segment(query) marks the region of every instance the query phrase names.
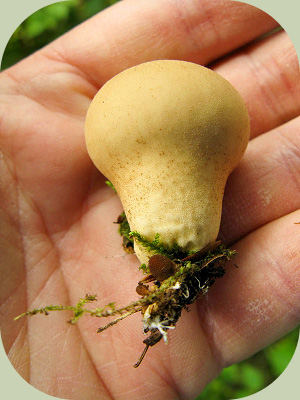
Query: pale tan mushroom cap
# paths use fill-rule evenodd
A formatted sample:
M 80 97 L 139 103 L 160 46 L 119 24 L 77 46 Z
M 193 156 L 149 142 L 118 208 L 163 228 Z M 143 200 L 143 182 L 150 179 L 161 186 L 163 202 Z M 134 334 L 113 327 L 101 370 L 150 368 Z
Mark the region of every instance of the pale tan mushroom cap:
M 96 95 L 88 111 L 86 122 L 86 142 L 89 155 L 97 167 L 114 185 L 120 197 L 131 228 L 151 240 L 158 232 L 162 241 L 168 244 L 176 242 L 186 250 L 199 250 L 216 239 L 219 229 L 224 188 L 229 174 L 236 166 L 245 151 L 249 138 L 249 120 L 246 107 L 240 95 L 226 80 L 216 73 L 204 67 L 188 62 L 168 60 L 162 60 L 144 63 L 124 71 L 107 82 Z M 141 262 L 146 262 L 149 255 L 135 243 L 135 250 Z

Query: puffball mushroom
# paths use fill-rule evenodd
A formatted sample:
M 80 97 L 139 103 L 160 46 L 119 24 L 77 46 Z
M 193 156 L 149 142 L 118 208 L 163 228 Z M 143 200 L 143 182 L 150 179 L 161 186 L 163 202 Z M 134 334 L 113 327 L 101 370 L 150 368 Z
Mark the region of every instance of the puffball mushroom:
M 228 81 L 212 70 L 193 63 L 173 60 L 158 60 L 137 65 L 120 73 L 107 82 L 98 92 L 92 102 L 88 111 L 86 121 L 86 143 L 89 154 L 95 165 L 113 184 L 122 202 L 131 230 L 136 231 L 151 241 L 157 233 L 164 244 L 171 246 L 176 243 L 185 251 L 197 251 L 215 242 L 219 230 L 224 189 L 227 178 L 242 157 L 249 139 L 249 119 L 246 107 L 239 93 Z M 141 263 L 147 263 L 151 254 L 135 240 L 134 249 Z

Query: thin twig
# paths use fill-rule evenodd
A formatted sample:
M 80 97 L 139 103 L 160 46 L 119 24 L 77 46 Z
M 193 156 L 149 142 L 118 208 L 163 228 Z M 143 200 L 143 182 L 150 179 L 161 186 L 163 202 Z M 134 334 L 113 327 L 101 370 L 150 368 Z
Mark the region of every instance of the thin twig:
M 140 310 L 134 309 L 122 315 L 111 322 L 102 327 L 98 328 L 97 333 L 101 333 L 102 332 L 108 328 L 116 324 L 120 321 L 133 314 L 139 311 Z

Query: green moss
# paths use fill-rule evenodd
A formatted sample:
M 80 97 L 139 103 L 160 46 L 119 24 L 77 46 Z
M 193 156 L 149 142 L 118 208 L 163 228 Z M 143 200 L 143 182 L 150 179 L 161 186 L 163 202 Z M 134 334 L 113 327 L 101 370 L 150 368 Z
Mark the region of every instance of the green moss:
M 113 184 L 108 180 L 107 181 L 106 179 L 105 184 L 111 188 L 116 192 L 116 190 Z
M 145 293 L 138 300 L 134 301 L 123 307 L 117 308 L 115 303 L 110 303 L 105 306 L 92 310 L 85 308 L 86 304 L 96 300 L 96 295 L 87 295 L 74 306 L 49 306 L 25 312 L 14 319 L 18 319 L 27 315 L 31 316 L 39 313 L 46 315 L 51 311 L 73 311 L 73 316 L 68 322 L 74 325 L 84 314 L 96 317 L 105 317 L 119 315 L 116 319 L 101 327 L 96 331 L 100 333 L 114 325 L 128 316 L 138 312 L 144 313 L 148 306 L 155 305 L 151 312 L 151 318 L 159 323 L 162 330 L 174 327 L 181 315 L 181 312 L 200 297 L 206 294 L 217 278 L 221 277 L 225 274 L 224 264 L 233 258 L 236 253 L 217 242 L 210 250 L 206 248 L 191 254 L 185 251 L 176 243 L 169 246 L 161 241 L 158 232 L 152 242 L 137 232 L 131 231 L 125 213 L 118 216 L 119 232 L 125 241 L 133 246 L 133 238 L 149 251 L 163 255 L 173 260 L 175 273 L 166 279 L 159 281 L 152 279 L 146 282 L 153 282 L 151 287 L 144 285 Z M 144 333 L 151 331 L 149 338 L 159 328 L 149 326 Z M 149 274 L 147 265 L 143 263 L 139 268 Z M 162 335 L 151 344 L 155 344 L 161 339 Z M 145 353 L 135 366 L 139 365 Z M 129 249 L 124 247 L 127 252 Z
M 140 265 L 139 270 L 143 271 L 143 273 L 145 273 L 149 274 L 150 272 L 146 264 L 145 265 L 144 263 Z
M 155 254 L 161 254 L 166 256 L 172 259 L 178 259 L 183 258 L 191 254 L 189 252 L 183 250 L 175 241 L 171 246 L 167 245 L 160 240 L 160 235 L 157 233 L 155 236 L 153 241 L 149 240 L 139 233 L 135 231 L 131 231 L 129 234 L 131 238 L 133 238 L 147 250 Z
M 87 294 L 84 298 L 80 298 L 78 302 L 75 306 L 66 306 L 60 305 L 56 306 L 52 305 L 48 306 L 38 309 L 36 308 L 32 310 L 30 310 L 14 318 L 14 320 L 17 320 L 25 316 L 32 316 L 38 314 L 49 315 L 50 312 L 55 311 L 72 311 L 74 315 L 72 319 L 67 322 L 74 324 L 78 321 L 77 320 L 87 311 L 82 307 L 86 304 L 96 300 L 96 295 L 91 295 Z
M 123 237 L 123 249 L 128 253 L 134 253 L 134 245 L 133 240 L 130 234 L 130 227 L 128 221 L 124 212 L 119 215 L 117 222 L 119 224 L 119 228 L 118 230 L 119 234 Z
M 176 273 L 167 279 L 152 292 L 148 295 L 121 308 L 117 308 L 114 302 L 106 305 L 102 308 L 98 308 L 91 310 L 83 307 L 87 304 L 97 300 L 96 295 L 91 295 L 87 294 L 84 298 L 79 299 L 78 303 L 74 306 L 52 305 L 41 308 L 28 311 L 16 317 L 15 320 L 25 316 L 32 316 L 38 314 L 48 315 L 51 311 L 72 311 L 74 315 L 72 319 L 67 322 L 75 324 L 79 318 L 86 314 L 96 317 L 105 317 L 118 314 L 121 315 L 129 311 L 140 311 L 142 305 L 149 304 L 155 302 L 159 303 L 162 296 L 177 282 L 183 283 L 188 281 L 194 277 L 197 273 L 201 272 L 204 284 L 202 289 L 205 293 L 209 288 L 217 277 L 221 277 L 224 273 L 223 265 L 225 261 L 231 260 L 235 252 L 221 245 L 212 252 L 207 253 L 202 259 L 196 262 L 185 261 L 181 263 L 178 259 Z M 147 269 L 146 265 L 142 264 L 140 269 Z
M 131 232 L 129 224 L 125 214 L 125 212 L 122 212 L 118 218 L 117 223 L 119 224 L 119 228 L 118 231 L 121 236 L 127 238 L 127 239 L 132 241 L 132 239 L 130 233 Z
M 126 251 L 133 249 L 134 244 L 134 240 L 140 244 L 146 249 L 154 254 L 161 254 L 166 256 L 172 259 L 183 258 L 191 254 L 191 252 L 184 251 L 176 242 L 169 246 L 163 243 L 160 239 L 160 235 L 157 233 L 152 241 L 147 239 L 143 235 L 136 231 L 131 231 L 125 212 L 122 212 L 118 218 L 117 222 L 119 225 L 118 233 L 123 237 L 123 247 Z

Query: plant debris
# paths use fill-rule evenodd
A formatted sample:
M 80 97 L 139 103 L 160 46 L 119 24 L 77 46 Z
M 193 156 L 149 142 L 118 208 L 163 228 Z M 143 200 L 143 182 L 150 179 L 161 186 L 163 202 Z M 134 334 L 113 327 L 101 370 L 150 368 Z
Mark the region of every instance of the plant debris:
M 133 252 L 133 240 L 136 240 L 154 254 L 149 260 L 148 265 L 142 264 L 140 268 L 147 275 L 138 282 L 136 292 L 141 296 L 138 300 L 134 301 L 123 307 L 117 308 L 115 303 L 110 303 L 103 307 L 92 310 L 85 307 L 85 305 L 97 300 L 97 296 L 88 294 L 74 306 L 52 305 L 42 308 L 28 311 L 15 318 L 16 320 L 24 316 L 31 316 L 37 314 L 47 315 L 52 311 L 62 311 L 69 310 L 73 312 L 73 316 L 69 323 L 74 324 L 84 315 L 99 317 L 118 316 L 116 319 L 97 330 L 100 333 L 127 317 L 137 312 L 142 312 L 143 332 L 150 335 L 143 341 L 145 348 L 134 367 L 139 367 L 149 347 L 153 346 L 162 339 L 167 343 L 169 330 L 174 329 L 183 309 L 188 309 L 188 305 L 192 304 L 200 297 L 206 294 L 217 278 L 222 277 L 225 273 L 224 265 L 228 261 L 232 260 L 236 253 L 218 242 L 198 252 L 185 252 L 176 243 L 171 247 L 163 245 L 157 233 L 153 241 L 149 241 L 137 232 L 131 232 L 125 213 L 124 212 L 118 217 L 119 232 L 123 239 L 123 248 L 128 252 Z

